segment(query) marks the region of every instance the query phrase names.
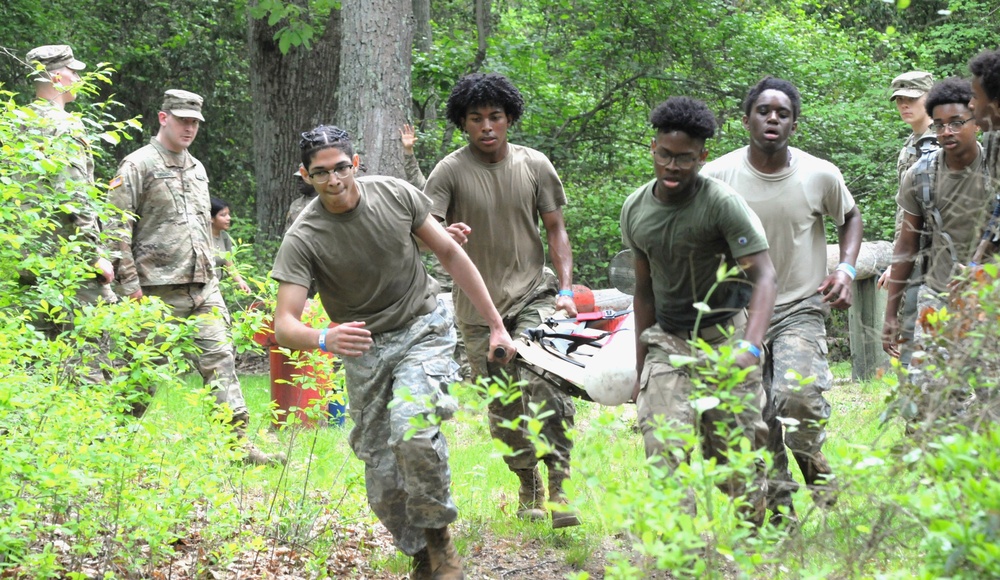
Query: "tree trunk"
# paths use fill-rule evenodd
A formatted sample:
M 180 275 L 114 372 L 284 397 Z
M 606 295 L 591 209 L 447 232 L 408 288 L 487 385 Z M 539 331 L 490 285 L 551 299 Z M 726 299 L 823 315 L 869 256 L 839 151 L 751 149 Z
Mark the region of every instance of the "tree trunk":
M 322 123 L 333 124 L 337 110 L 336 91 L 340 58 L 341 12 L 332 10 L 323 30 L 315 35 L 312 50 L 293 46 L 287 54 L 282 54 L 273 35 L 284 23 L 268 27 L 266 19 L 258 20 L 248 16 L 248 45 L 250 56 L 250 86 L 252 102 L 253 154 L 256 183 L 256 213 L 260 240 L 279 240 L 283 233 L 286 213 L 291 203 L 299 194 L 293 172 L 300 165 L 299 141 L 301 133 Z M 305 9 L 308 0 L 289 0 Z
M 431 25 L 431 13 L 430 0 L 412 0 L 412 5 L 414 16 L 414 49 L 426 55 L 431 53 L 433 46 L 433 33 Z M 413 101 L 412 106 L 412 111 L 414 122 L 421 130 L 427 130 L 427 122 L 437 119 L 436 102 L 437 98 L 433 93 L 424 104 Z
M 350 133 L 356 150 L 370 174 L 404 177 L 402 149 L 399 138 L 399 128 L 407 122 L 411 98 L 410 84 L 413 38 L 412 0 L 342 0 L 343 21 L 340 81 L 338 91 L 339 113 L 336 124 Z

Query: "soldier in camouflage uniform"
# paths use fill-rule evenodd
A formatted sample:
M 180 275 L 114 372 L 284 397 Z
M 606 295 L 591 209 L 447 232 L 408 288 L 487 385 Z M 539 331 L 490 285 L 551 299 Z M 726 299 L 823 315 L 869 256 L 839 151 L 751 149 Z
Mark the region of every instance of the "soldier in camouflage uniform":
M 73 85 L 80 80 L 79 71 L 84 69 L 86 65 L 74 57 L 71 47 L 64 45 L 48 45 L 35 48 L 27 54 L 26 60 L 37 68 L 33 74 L 36 98 L 30 107 L 39 116 L 31 122 L 32 128 L 48 139 L 47 147 L 50 158 L 54 151 L 62 164 L 62 170 L 36 185 L 72 197 L 72 203 L 65 206 L 79 208 L 74 212 L 65 212 L 56 216 L 56 230 L 38 242 L 47 247 L 46 251 L 57 251 L 55 247 L 75 236 L 81 236 L 86 242 L 83 257 L 99 271 L 82 280 L 76 291 L 75 300 L 78 305 L 94 304 L 101 300 L 109 303 L 118 300 L 109 284 L 113 277 L 113 269 L 100 243 L 100 224 L 88 195 L 88 189 L 94 187 L 94 162 L 85 129 L 79 117 L 65 111 L 65 105 L 75 100 L 76 96 Z M 68 323 L 56 323 L 50 320 L 38 320 L 37 325 L 51 339 L 69 327 Z M 90 364 L 81 378 L 93 382 L 101 381 L 104 377 L 96 364 Z M 31 273 L 23 272 L 20 277 L 23 284 L 33 284 L 36 280 Z
M 397 548 L 414 558 L 411 578 L 464 579 L 461 563 L 447 527 L 458 517 L 451 495 L 447 443 L 437 424 L 426 419 L 432 413 L 445 420 L 455 411 L 455 403 L 444 391 L 456 378 L 454 319 L 449 309 L 435 297 L 439 288 L 423 267 L 415 238 L 431 249 L 469 296 L 490 327 L 489 360 L 500 346 L 507 352 L 496 362 L 509 362 L 515 348 L 477 270 L 463 251 L 430 214 L 430 202 L 420 191 L 404 181 L 386 176 L 355 177 L 360 162 L 345 131 L 322 125 L 302 135 L 303 177 L 316 187 L 320 199 L 307 207 L 284 236 L 271 276 L 279 282 L 274 332 L 280 345 L 299 350 L 318 348 L 341 356 L 346 375 L 349 411 L 355 425 L 349 439 L 353 451 L 366 464 L 366 488 L 371 508 L 393 536 Z M 339 325 L 318 331 L 299 321 L 307 299 L 307 288 L 314 279 L 327 316 Z
M 919 158 L 922 151 L 937 147 L 937 135 L 929 129 L 932 121 L 924 106 L 927 93 L 933 85 L 933 77 L 930 73 L 919 71 L 911 71 L 898 76 L 890 84 L 891 95 L 890 100 L 894 102 L 902 118 L 912 129 L 899 154 L 897 162 L 897 176 L 900 183 L 904 174 Z M 908 286 L 902 299 L 901 315 L 901 363 L 908 366 L 912 353 L 912 344 L 917 313 L 918 291 L 923 279 L 922 261 L 917 261 L 914 266 Z M 894 244 L 898 239 L 903 221 L 903 209 L 897 206 L 894 235 Z M 878 288 L 887 287 L 891 272 L 891 265 L 880 277 L 877 283 Z
M 160 131 L 148 144 L 123 159 L 117 175 L 110 184 L 109 201 L 129 214 L 124 223 L 116 223 L 114 229 L 120 254 L 116 263 L 116 279 L 123 294 L 135 299 L 155 295 L 171 306 L 174 317 L 196 319 L 198 330 L 195 342 L 201 352 L 194 362 L 207 385 L 211 385 L 218 404 L 230 406 L 233 424 L 247 451 L 246 461 L 257 464 L 285 463 L 284 454 L 267 455 L 244 439 L 250 417 L 237 376 L 229 328 L 230 319 L 214 271 L 214 247 L 211 234 L 210 199 L 207 174 L 203 165 L 188 152 L 202 121 L 202 98 L 196 94 L 180 90 L 167 90 L 158 116 Z M 133 408 L 138 417 L 145 411 L 145 403 Z
M 783 523 L 794 518 L 791 494 L 798 487 L 789 472 L 786 445 L 791 451 L 817 504 L 830 505 L 834 500 L 831 469 L 822 449 L 832 407 L 823 394 L 834 386 L 827 359 L 825 320 L 830 308 L 847 309 L 851 304 L 855 264 L 862 240 L 862 216 L 839 170 L 832 164 L 789 145 L 801 110 L 801 95 L 791 82 L 767 76 L 750 90 L 744 102 L 743 125 L 750 135 L 749 145 L 706 164 L 701 173 L 726 182 L 744 198 L 763 224 L 778 280 L 778 292 L 764 344 L 771 355 L 764 365 L 764 378 L 769 398 L 763 417 L 768 424 L 768 449 L 774 458 L 772 478 L 768 485 L 772 523 Z M 824 216 L 829 216 L 836 226 L 841 262 L 828 274 Z M 799 421 L 796 428 L 784 429 L 781 417 Z

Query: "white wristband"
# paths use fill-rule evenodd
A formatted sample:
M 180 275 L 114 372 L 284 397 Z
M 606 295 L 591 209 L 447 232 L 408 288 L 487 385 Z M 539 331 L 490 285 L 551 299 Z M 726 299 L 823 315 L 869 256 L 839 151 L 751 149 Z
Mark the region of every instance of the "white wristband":
M 318 345 L 321 351 L 327 352 L 326 340 L 326 336 L 329 328 L 323 328 L 320 332 L 318 340 Z
M 855 267 L 848 263 L 842 262 L 836 267 L 836 271 L 841 271 L 847 273 L 849 277 L 853 280 L 856 278 L 856 271 Z

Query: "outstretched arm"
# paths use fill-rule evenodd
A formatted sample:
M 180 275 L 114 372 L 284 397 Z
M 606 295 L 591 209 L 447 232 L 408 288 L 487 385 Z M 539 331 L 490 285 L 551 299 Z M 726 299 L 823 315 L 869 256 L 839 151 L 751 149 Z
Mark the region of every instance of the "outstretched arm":
M 915 257 L 919 247 L 920 234 L 924 224 L 923 217 L 905 212 L 901 231 L 894 248 L 891 270 L 891 276 L 888 282 L 888 297 L 882 334 L 883 351 L 897 359 L 900 355 L 898 344 L 899 340 L 899 330 L 898 313 L 903 294 L 913 269 Z
M 320 335 L 323 330 L 312 328 L 300 321 L 308 296 L 308 288 L 296 284 L 281 282 L 278 289 L 276 310 L 274 316 L 275 336 L 279 345 L 295 350 L 310 350 L 320 348 Z M 347 322 L 326 330 L 325 342 L 327 351 L 342 356 L 360 356 L 372 346 L 371 333 L 364 326 L 364 322 Z
M 862 241 L 863 231 L 862 217 L 859 208 L 856 206 L 844 215 L 844 224 L 837 228 L 840 253 L 840 263 L 855 267 Z M 842 269 L 838 269 L 827 276 L 817 290 L 823 297 L 823 302 L 830 302 L 832 308 L 843 310 L 849 308 L 853 302 L 852 287 L 853 277 Z
M 739 258 L 738 262 L 753 286 L 749 307 L 748 320 L 744 335 L 744 339 L 759 348 L 762 346 L 773 313 L 774 305 L 777 294 L 777 279 L 774 267 L 767 251 L 763 251 Z M 737 364 L 743 368 L 760 363 L 759 358 L 749 352 L 741 352 L 737 358 Z
M 490 329 L 490 350 L 488 354 L 488 361 L 498 360 L 505 364 L 513 358 L 516 348 L 503 324 L 502 319 L 495 307 L 480 274 L 468 256 L 438 222 L 433 216 L 428 216 L 424 223 L 413 232 L 437 256 L 442 265 L 468 297 L 480 315 L 487 323 Z M 505 356 L 495 360 L 494 354 L 499 346 L 505 350 Z
M 572 291 L 572 270 L 573 264 L 572 253 L 561 208 L 553 211 L 540 214 L 546 231 L 550 257 L 559 281 L 559 291 Z M 566 311 L 569 316 L 574 317 L 578 314 L 572 295 L 558 295 L 555 308 Z

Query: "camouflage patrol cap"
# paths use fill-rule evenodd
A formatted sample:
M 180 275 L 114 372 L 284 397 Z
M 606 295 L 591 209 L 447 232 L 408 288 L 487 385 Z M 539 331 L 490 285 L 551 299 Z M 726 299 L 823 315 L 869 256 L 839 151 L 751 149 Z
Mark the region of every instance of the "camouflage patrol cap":
M 890 101 L 894 101 L 899 96 L 914 98 L 918 98 L 924 95 L 932 88 L 934 81 L 933 77 L 931 73 L 919 71 L 912 71 L 900 75 L 893 79 L 890 86 L 891 94 Z
M 26 54 L 26 59 L 28 63 L 34 65 L 38 63 L 45 67 L 45 70 L 50 72 L 63 68 L 69 68 L 77 71 L 82 70 L 86 67 L 85 63 L 80 61 L 75 58 L 71 47 L 67 45 L 45 45 L 34 48 Z
M 205 120 L 201 112 L 203 101 L 202 97 L 192 92 L 181 90 L 172 89 L 165 91 L 164 99 L 160 109 L 177 117 L 188 118 L 194 118 L 204 122 Z

